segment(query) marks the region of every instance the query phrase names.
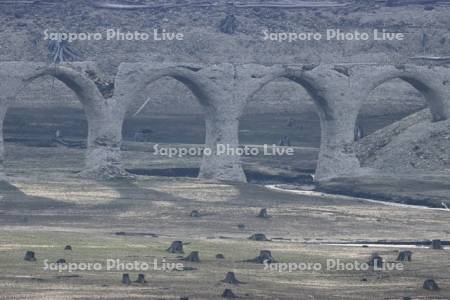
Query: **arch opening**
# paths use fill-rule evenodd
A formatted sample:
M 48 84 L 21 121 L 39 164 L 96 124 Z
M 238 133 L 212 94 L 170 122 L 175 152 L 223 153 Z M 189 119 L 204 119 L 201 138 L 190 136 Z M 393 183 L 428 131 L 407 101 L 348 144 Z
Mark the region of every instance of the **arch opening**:
M 445 167 L 441 160 L 443 154 L 439 149 L 447 148 L 442 145 L 443 139 L 439 139 L 440 121 L 447 119 L 442 108 L 443 100 L 437 91 L 418 76 L 407 74 L 395 74 L 387 76 L 381 76 L 373 85 L 369 95 L 360 108 L 356 126 L 361 128 L 364 133 L 356 143 L 357 156 L 362 166 L 380 170 L 390 173 L 408 173 L 412 174 L 439 169 Z
M 391 78 L 378 83 L 370 92 L 367 98 L 363 101 L 358 113 L 357 126 L 360 126 L 364 136 L 369 135 L 402 119 L 421 110 L 429 108 L 427 101 L 421 92 L 405 80 L 398 78 Z
M 429 108 L 432 114 L 432 118 L 433 122 L 436 122 L 448 119 L 448 117 L 446 114 L 445 104 L 445 100 L 436 88 L 427 83 L 419 74 L 382 74 L 377 77 L 369 88 L 368 90 L 368 94 L 372 93 L 376 89 L 380 86 L 387 83 L 392 82 L 402 82 L 407 84 L 421 94 L 425 100 L 428 108 Z M 363 104 L 368 100 L 365 98 Z
M 9 104 L 3 125 L 4 140 L 6 148 L 5 155 L 5 164 L 7 168 L 12 166 L 17 169 L 23 168 L 44 169 L 55 169 L 59 171 L 68 172 L 80 171 L 80 166 L 84 165 L 84 152 L 86 147 L 88 131 L 88 124 L 84 106 L 78 97 L 78 93 L 57 78 L 42 75 L 31 79 L 15 96 Z
M 269 155 L 247 156 L 243 158 L 243 166 L 249 182 L 262 183 L 312 183 L 316 167 L 321 141 L 321 116 L 329 116 L 328 104 L 319 96 L 315 87 L 311 82 L 301 78 L 286 75 L 274 78 L 265 84 L 248 99 L 240 124 L 239 139 L 242 146 L 254 145 L 259 148 L 269 147 L 267 153 L 272 153 L 271 148 L 280 147 L 293 149 L 293 155 L 279 155 L 275 156 Z
M 208 109 L 208 102 L 194 83 L 182 76 L 164 74 L 153 78 L 145 83 L 143 87 L 137 91 L 126 112 L 123 126 L 124 148 L 131 147 L 139 153 L 139 160 L 135 163 L 133 158 L 129 158 L 125 155 L 125 167 L 130 173 L 153 176 L 184 177 L 197 177 L 199 173 L 203 148 L 205 144 L 205 114 Z M 142 162 L 149 162 L 143 166 Z

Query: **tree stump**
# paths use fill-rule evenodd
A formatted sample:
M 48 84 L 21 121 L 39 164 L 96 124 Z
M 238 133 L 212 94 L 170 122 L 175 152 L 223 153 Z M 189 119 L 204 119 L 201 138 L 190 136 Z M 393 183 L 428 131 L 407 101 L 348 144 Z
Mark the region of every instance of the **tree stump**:
M 272 216 L 268 215 L 267 208 L 262 208 L 257 216 L 257 217 L 262 218 L 269 218 Z
M 225 298 L 238 298 L 238 296 L 237 296 L 233 293 L 231 289 L 225 289 L 223 293 L 222 292 L 222 297 Z
M 220 253 L 218 254 L 216 254 L 216 259 L 225 259 L 224 255 Z
M 184 253 L 183 248 L 183 242 L 181 241 L 173 241 L 171 245 L 167 250 L 168 252 L 173 253 Z
M 64 250 L 71 251 L 72 251 L 72 249 L 71 245 L 66 245 L 64 249 Z
M 142 284 L 146 283 L 145 276 L 144 274 L 138 274 L 138 279 L 137 277 L 136 283 L 138 283 Z
M 219 30 L 224 33 L 229 34 L 233 34 L 237 28 L 236 19 L 234 15 L 227 15 L 226 18 L 222 20 L 219 26 Z
M 200 262 L 199 253 L 198 251 L 192 251 L 188 257 L 184 258 L 185 261 L 196 262 Z
M 246 261 L 248 262 L 263 263 L 265 262 L 270 264 L 271 263 L 275 263 L 275 259 L 273 257 L 270 250 L 261 250 L 259 256 L 253 259 Z
M 127 284 L 127 285 L 131 284 L 131 282 L 129 274 L 123 274 L 122 277 L 122 282 L 123 284 Z
M 66 260 L 62 258 L 60 259 L 58 259 L 56 263 L 56 264 L 60 265 L 61 264 L 66 264 Z
M 29 261 L 36 261 L 35 252 L 33 251 L 27 251 L 25 255 L 24 260 Z
M 195 210 L 193 210 L 190 214 L 191 218 L 199 218 L 200 216 L 200 215 L 199 211 Z
M 434 291 L 436 291 L 440 289 L 437 283 L 432 279 L 428 279 L 424 281 L 423 288 L 427 290 Z
M 250 240 L 259 241 L 270 241 L 270 240 L 266 238 L 265 234 L 261 233 L 256 233 L 249 237 Z
M 397 258 L 397 261 L 411 261 L 412 259 L 412 252 L 408 250 L 404 251 L 400 251 Z
M 436 240 L 432 240 L 432 249 L 437 250 L 442 250 L 443 248 L 441 242 L 441 240 L 437 239 Z
M 244 284 L 243 282 L 239 281 L 236 277 L 234 272 L 228 272 L 224 280 L 220 281 L 222 282 L 230 284 Z
M 375 269 L 381 269 L 383 265 L 383 261 L 382 257 L 377 254 L 379 253 L 373 253 L 368 263 L 369 265 Z

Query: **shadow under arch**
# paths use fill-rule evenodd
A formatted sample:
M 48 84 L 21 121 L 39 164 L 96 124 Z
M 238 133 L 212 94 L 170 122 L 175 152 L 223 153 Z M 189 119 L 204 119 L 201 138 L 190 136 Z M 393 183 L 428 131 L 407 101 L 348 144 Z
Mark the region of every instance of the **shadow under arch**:
M 157 70 L 150 70 L 140 75 L 143 80 L 137 84 L 136 89 L 129 99 L 135 99 L 144 92 L 145 88 L 151 84 L 163 78 L 172 78 L 185 85 L 194 95 L 202 107 L 209 110 L 214 109 L 214 105 L 212 105 L 211 100 L 213 96 L 206 86 L 213 84 L 205 77 L 197 74 L 198 70 L 186 67 L 168 67 Z M 131 101 L 127 106 L 128 108 L 131 104 Z
M 98 148 L 105 148 L 103 144 L 98 145 L 97 141 L 106 129 L 107 131 L 109 127 L 103 125 L 108 124 L 105 120 L 105 115 L 109 107 L 108 103 L 110 99 L 103 96 L 96 84 L 91 78 L 87 76 L 87 72 L 91 66 L 87 65 L 88 69 L 83 69 L 84 65 L 74 64 L 69 65 L 57 65 L 41 66 L 29 71 L 16 79 L 22 81 L 14 87 L 14 94 L 9 98 L 8 105 L 15 101 L 20 93 L 30 84 L 36 80 L 48 76 L 53 77 L 62 83 L 75 93 L 83 108 L 84 115 L 86 116 L 88 128 L 87 147 L 83 172 L 91 167 L 96 160 L 101 161 L 96 157 L 104 158 L 101 162 L 106 161 L 105 165 L 111 161 L 108 156 L 109 151 L 94 151 Z M 96 158 L 90 160 L 90 156 Z M 99 153 L 106 155 L 95 155 Z M 4 119 L 1 119 L 2 125 Z M 94 156 L 89 154 L 94 153 Z
M 417 72 L 406 72 L 399 70 L 392 72 L 384 72 L 371 79 L 369 84 L 365 88 L 364 97 L 362 100 L 361 105 L 367 102 L 367 100 L 371 92 L 381 85 L 392 80 L 399 79 L 407 83 L 414 88 L 424 97 L 432 115 L 432 121 L 435 122 L 446 120 L 449 118 L 445 99 L 446 95 L 436 85 L 432 83 L 423 75 Z
M 129 109 L 133 101 L 137 99 L 141 100 L 146 88 L 150 85 L 162 79 L 169 78 L 174 80 L 184 85 L 192 94 L 201 107 L 205 126 L 204 135 L 204 144 L 208 145 L 211 139 L 211 135 L 208 132 L 207 127 L 211 127 L 213 122 L 212 118 L 216 115 L 216 108 L 213 99 L 215 99 L 213 83 L 205 76 L 198 74 L 199 69 L 181 66 L 174 67 L 165 67 L 167 68 L 149 70 L 139 75 L 140 80 L 137 84 L 135 89 L 132 94 L 128 103 L 123 111 L 123 119 L 125 123 L 126 113 Z M 202 177 L 202 170 L 208 167 L 203 158 L 198 173 L 198 177 Z
M 329 102 L 320 92 L 325 89 L 322 85 L 317 79 L 310 75 L 305 72 L 298 73 L 294 72 L 290 72 L 286 69 L 282 72 L 277 72 L 272 75 L 254 91 L 249 95 L 245 102 L 246 106 L 250 100 L 253 96 L 267 85 L 277 80 L 285 78 L 292 82 L 297 84 L 304 88 L 309 95 L 312 99 L 316 107 L 320 117 L 326 120 L 330 120 L 334 119 L 333 110 Z
M 326 122 L 335 120 L 334 109 L 325 95 L 321 92 L 326 90 L 322 83 L 316 78 L 303 71 L 298 73 L 289 71 L 287 68 L 283 72 L 275 72 L 255 90 L 248 96 L 245 102 L 246 107 L 254 96 L 265 87 L 270 84 L 276 82 L 280 79 L 285 79 L 289 82 L 302 87 L 311 98 L 319 118 L 321 131 L 320 144 L 321 149 L 326 135 L 324 131 L 326 127 Z
M 27 76 L 23 80 L 23 84 L 17 92 L 12 100 L 12 101 L 16 101 L 17 96 L 33 82 L 38 79 L 43 78 L 48 76 L 58 80 L 74 92 L 82 106 L 85 113 L 88 117 L 97 112 L 101 103 L 99 102 L 103 99 L 103 95 L 99 92 L 97 87 L 93 81 L 78 71 L 69 67 L 63 66 L 49 66 L 40 69 Z

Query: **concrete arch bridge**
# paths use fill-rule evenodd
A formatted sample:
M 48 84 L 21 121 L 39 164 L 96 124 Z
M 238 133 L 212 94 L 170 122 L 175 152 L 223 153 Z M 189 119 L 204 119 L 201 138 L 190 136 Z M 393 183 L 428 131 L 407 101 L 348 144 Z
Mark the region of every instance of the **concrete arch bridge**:
M 226 63 L 210 64 L 156 63 L 152 62 L 132 63 L 122 63 L 115 77 L 113 90 L 106 92 L 97 83 L 94 75 L 99 73 L 94 62 L 82 62 L 60 65 L 30 62 L 1 62 L 0 67 L 0 168 L 3 167 L 4 152 L 3 141 L 3 122 L 8 106 L 16 100 L 19 93 L 32 81 L 43 76 L 51 76 L 62 82 L 74 92 L 83 106 L 88 122 L 88 138 L 85 165 L 81 174 L 86 177 L 103 178 L 113 178 L 127 176 L 121 165 L 122 128 L 126 113 L 132 102 L 137 100 L 148 85 L 164 77 L 170 77 L 179 81 L 192 91 L 205 112 L 205 125 L 206 129 L 205 146 L 213 150 L 212 155 L 203 156 L 199 178 L 246 182 L 239 155 L 218 155 L 215 151 L 216 145 L 221 144 L 231 147 L 239 147 L 239 120 L 252 96 L 269 83 L 280 78 L 285 78 L 302 86 L 312 98 L 317 108 L 321 126 L 321 143 L 315 179 L 319 181 L 341 176 L 357 175 L 363 171 L 353 149 L 355 125 L 359 111 L 373 89 L 389 80 L 400 79 L 410 84 L 422 94 L 428 103 L 434 122 L 446 120 L 450 117 L 450 70 L 446 67 L 413 65 L 343 64 L 302 65 L 290 64 L 283 65 L 235 64 Z

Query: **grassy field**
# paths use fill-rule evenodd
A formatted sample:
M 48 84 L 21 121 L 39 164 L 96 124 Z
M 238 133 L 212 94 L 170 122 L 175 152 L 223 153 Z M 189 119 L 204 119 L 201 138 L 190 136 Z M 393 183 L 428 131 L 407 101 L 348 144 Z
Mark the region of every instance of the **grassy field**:
M 193 299 L 220 299 L 224 288 L 230 288 L 242 299 L 402 299 L 407 296 L 417 299 L 450 299 L 450 257 L 447 250 L 433 250 L 426 248 L 411 248 L 413 260 L 404 264 L 404 270 L 382 271 L 328 270 L 324 264 L 329 259 L 338 259 L 342 262 L 367 262 L 372 252 L 378 252 L 386 262 L 394 263 L 400 250 L 410 249 L 405 246 L 372 245 L 368 247 L 337 245 L 333 244 L 376 240 L 407 241 L 435 239 L 450 240 L 450 230 L 447 211 L 387 206 L 368 202 L 355 198 L 344 199 L 338 196 L 305 196 L 273 191 L 257 185 L 241 185 L 203 181 L 192 178 L 138 176 L 136 180 L 105 182 L 79 179 L 74 172 L 82 165 L 82 150 L 61 148 L 34 148 L 8 143 L 6 161 L 10 183 L 0 186 L 0 299 L 179 299 L 183 296 Z M 69 263 L 100 263 L 105 265 L 107 259 L 119 259 L 123 262 L 145 262 L 152 265 L 154 260 L 181 263 L 195 270 L 169 271 L 150 270 L 146 271 L 102 270 L 63 272 L 44 270 L 45 260 L 49 263 L 55 262 L 62 257 Z M 320 263 L 324 268 L 319 271 L 308 270 L 285 272 L 264 270 L 264 264 L 244 262 L 257 256 L 260 250 L 271 250 L 274 257 L 280 263 Z M 128 167 L 138 166 L 140 161 L 150 166 L 168 165 L 168 161 L 160 161 L 144 152 L 125 151 L 125 162 Z M 181 261 L 176 255 L 165 251 L 173 240 L 185 241 L 185 257 L 192 251 L 199 251 L 201 263 Z M 122 273 L 129 273 L 133 281 L 139 272 L 146 275 L 147 283 L 126 285 L 121 283 Z M 421 288 L 424 280 L 432 277 L 441 286 L 441 291 L 428 291 Z M 235 272 L 238 279 L 246 284 L 232 285 L 220 282 L 230 270 Z M 263 233 L 273 241 L 262 242 L 247 240 L 253 233 Z M 36 251 L 37 262 L 23 261 L 24 253 L 29 250 Z M 255 217 L 261 208 L 268 208 L 271 218 L 263 219 Z M 191 210 L 199 210 L 201 218 L 191 218 Z M 221 252 L 226 258 L 220 261 L 214 257 Z M 71 245 L 74 251 L 64 251 L 65 245 Z

